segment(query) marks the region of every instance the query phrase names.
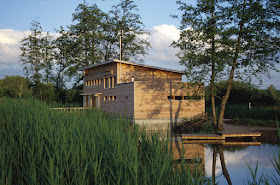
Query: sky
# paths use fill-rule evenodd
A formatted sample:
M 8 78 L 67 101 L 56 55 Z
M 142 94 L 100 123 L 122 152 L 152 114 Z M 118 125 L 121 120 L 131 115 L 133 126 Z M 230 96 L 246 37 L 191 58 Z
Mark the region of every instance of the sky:
M 0 78 L 3 78 L 7 75 L 24 75 L 23 68 L 23 64 L 19 62 L 20 48 L 20 41 L 29 34 L 30 27 L 32 20 L 38 20 L 41 24 L 43 30 L 55 33 L 55 29 L 59 29 L 60 26 L 69 26 L 72 22 L 72 12 L 73 14 L 78 4 L 83 2 L 83 0 L 0 0 L 0 7 Z M 173 40 L 178 40 L 180 31 L 179 30 L 180 23 L 178 19 L 173 19 L 170 15 L 180 14 L 176 0 L 134 0 L 135 4 L 137 5 L 139 10 L 138 13 L 141 17 L 146 29 L 151 33 L 147 39 L 151 44 L 152 47 L 149 51 L 149 55 L 144 58 L 144 63 L 149 65 L 180 70 L 184 70 L 184 67 L 179 64 L 178 59 L 175 55 L 179 50 L 171 47 L 170 46 Z M 96 3 L 104 12 L 108 12 L 112 6 L 118 4 L 118 0 L 85 0 L 89 3 Z M 278 89 L 280 89 L 280 74 L 272 72 L 272 79 L 270 79 L 263 77 L 263 84 L 259 87 L 265 88 L 272 84 Z M 253 80 L 254 84 L 258 84 L 258 80 Z M 193 3 L 196 1 L 194 0 L 188 0 L 188 2 Z

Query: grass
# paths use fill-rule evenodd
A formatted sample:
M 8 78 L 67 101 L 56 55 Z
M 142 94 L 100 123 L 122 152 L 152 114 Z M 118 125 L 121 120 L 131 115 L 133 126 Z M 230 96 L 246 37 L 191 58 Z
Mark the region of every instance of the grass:
M 238 124 L 254 126 L 276 126 L 276 123 L 275 118 L 280 118 L 280 108 L 278 107 L 266 107 L 262 106 L 258 107 L 252 107 L 250 110 L 247 105 L 233 105 L 227 104 L 226 107 L 225 111 L 224 118 L 229 119 L 233 119 L 234 122 Z M 208 115 L 211 115 L 211 108 L 207 107 L 206 110 L 208 113 Z M 217 111 L 219 114 L 219 107 L 217 107 Z
M 28 99 L 16 100 L 5 98 L 0 98 L 0 184 L 50 184 L 54 185 L 59 184 L 77 184 L 81 185 L 86 184 L 205 184 L 207 180 L 197 171 L 191 173 L 189 167 L 184 160 L 180 163 L 180 168 L 174 167 L 172 156 L 168 149 L 168 141 L 162 140 L 155 136 L 146 136 L 145 132 L 131 129 L 129 123 L 120 118 L 116 119 L 100 111 L 94 110 L 86 110 L 79 113 L 77 112 L 68 113 L 47 109 L 48 106 L 33 99 Z

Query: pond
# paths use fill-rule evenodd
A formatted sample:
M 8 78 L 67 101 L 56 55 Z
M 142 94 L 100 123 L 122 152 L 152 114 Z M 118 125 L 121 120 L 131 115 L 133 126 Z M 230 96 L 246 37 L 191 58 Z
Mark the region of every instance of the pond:
M 258 166 L 256 179 L 260 178 L 262 173 L 267 177 L 273 177 L 273 174 L 276 174 L 276 171 L 272 164 L 273 156 L 278 156 L 280 149 L 279 145 L 276 144 L 258 143 L 257 146 L 244 146 L 244 142 L 242 145 L 234 144 L 236 146 L 229 146 L 226 144 L 207 144 L 199 143 L 185 144 L 180 141 L 176 141 L 172 146 L 175 161 L 180 161 L 183 154 L 185 159 L 190 160 L 194 158 L 199 159 L 199 165 L 202 169 L 203 173 L 206 177 L 216 181 L 214 183 L 221 184 L 248 184 L 249 181 L 252 182 L 252 177 L 248 165 L 254 170 Z M 214 180 L 212 176 L 212 173 L 216 175 Z M 269 180 L 270 184 L 274 184 L 270 178 Z M 212 160 L 216 158 L 216 162 Z M 280 180 L 278 178 L 278 183 Z

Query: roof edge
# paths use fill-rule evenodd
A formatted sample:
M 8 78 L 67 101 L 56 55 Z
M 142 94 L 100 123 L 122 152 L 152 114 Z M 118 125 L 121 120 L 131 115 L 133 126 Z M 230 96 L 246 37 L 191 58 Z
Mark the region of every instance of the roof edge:
M 165 71 L 167 71 L 177 73 L 183 74 L 183 72 L 181 71 L 170 69 L 164 68 L 153 66 L 142 64 L 134 63 L 126 61 L 116 59 L 112 59 L 112 60 L 107 61 L 100 63 L 99 63 L 85 67 L 77 69 L 80 71 L 87 69 L 96 67 L 104 65 L 115 62 L 120 63 L 131 65 L 133 65 L 143 67 L 154 69 Z

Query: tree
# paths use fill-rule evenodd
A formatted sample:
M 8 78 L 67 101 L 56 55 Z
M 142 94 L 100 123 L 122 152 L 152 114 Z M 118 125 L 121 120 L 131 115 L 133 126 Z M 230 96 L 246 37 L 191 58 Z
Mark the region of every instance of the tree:
M 138 10 L 137 7 L 132 0 L 122 0 L 117 6 L 113 6 L 113 10 L 110 11 L 111 18 L 111 23 L 115 36 L 113 41 L 115 44 L 115 46 L 118 46 L 119 42 L 117 38 L 120 37 L 120 49 L 118 55 L 120 60 L 125 60 L 129 61 L 133 60 L 139 60 L 137 57 L 140 55 L 145 56 L 147 53 L 147 51 L 150 47 L 150 43 L 140 37 L 143 35 L 148 34 L 148 32 L 144 30 L 144 25 L 141 21 L 141 18 L 139 14 L 135 13 Z
M 69 38 L 73 40 L 71 44 L 73 51 L 76 52 L 71 54 L 74 59 L 69 67 L 69 76 L 76 76 L 76 81 L 79 82 L 83 77 L 77 73 L 77 69 L 86 66 L 95 64 L 104 61 L 104 53 L 103 49 L 104 38 L 104 34 L 103 34 L 105 21 L 107 15 L 103 11 L 98 8 L 96 4 L 88 5 L 84 2 L 83 4 L 79 4 L 75 11 L 73 14 L 73 20 L 74 24 L 69 27 L 70 28 L 69 33 L 70 31 Z
M 20 98 L 24 97 L 31 96 L 32 92 L 29 86 L 30 86 L 30 81 L 27 79 L 23 77 L 19 76 L 6 76 L 5 78 L 0 80 L 0 87 L 1 91 L 0 96 L 5 96 L 15 98 Z
M 42 100 L 43 98 L 41 84 L 42 80 L 49 82 L 51 77 L 52 71 L 52 48 L 50 42 L 51 37 L 47 32 L 47 36 L 43 36 L 43 32 L 40 23 L 37 21 L 33 21 L 31 24 L 31 34 L 29 35 L 21 41 L 21 48 L 20 46 L 21 52 L 20 59 L 23 63 L 25 65 L 24 70 L 28 79 L 29 77 L 33 86 L 34 95 L 38 97 Z
M 31 34 L 27 37 L 21 40 L 21 47 L 20 47 L 22 54 L 21 52 L 20 58 L 24 65 L 25 65 L 24 70 L 26 72 L 26 76 L 31 78 L 32 82 L 36 84 L 40 82 L 42 77 L 41 71 L 42 67 L 42 57 L 41 52 L 42 48 L 41 41 L 42 33 L 42 29 L 40 23 L 37 21 L 33 21 L 31 24 Z
M 186 66 L 186 74 L 189 79 L 197 81 L 210 81 L 211 87 L 211 98 L 213 122 L 219 129 L 223 129 L 223 121 L 225 106 L 229 97 L 234 77 L 243 79 L 245 74 L 250 76 L 262 73 L 269 74 L 269 70 L 277 70 L 274 63 L 279 63 L 279 56 L 278 54 L 280 46 L 279 41 L 279 4 L 274 0 L 213 0 L 209 1 L 205 0 L 198 0 L 196 6 L 177 1 L 180 6 L 179 10 L 183 12 L 181 20 L 181 32 L 179 41 L 173 43 L 173 46 L 182 49 L 177 55 L 180 59 L 180 63 Z M 215 82 L 220 77 L 226 77 L 228 80 L 227 88 L 225 93 L 221 99 L 220 110 L 217 120 L 215 110 Z
M 41 57 L 42 62 L 43 78 L 42 80 L 46 82 L 47 83 L 49 83 L 53 81 L 53 74 L 54 56 L 54 49 L 52 41 L 52 36 L 51 36 L 48 31 L 46 35 L 47 36 L 43 36 L 40 41 L 41 43 L 41 51 L 42 59 Z

